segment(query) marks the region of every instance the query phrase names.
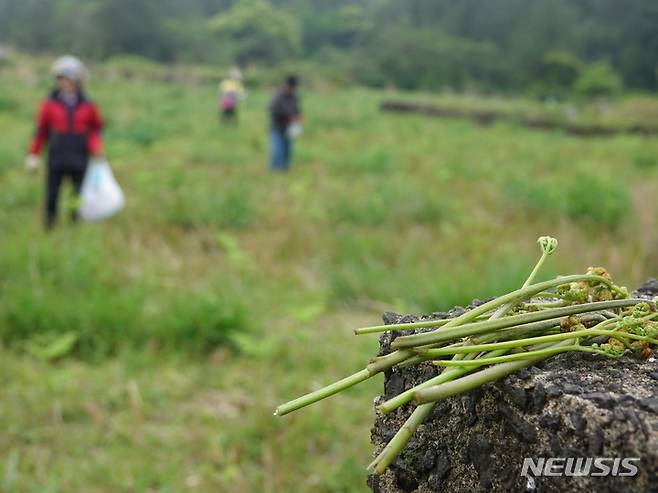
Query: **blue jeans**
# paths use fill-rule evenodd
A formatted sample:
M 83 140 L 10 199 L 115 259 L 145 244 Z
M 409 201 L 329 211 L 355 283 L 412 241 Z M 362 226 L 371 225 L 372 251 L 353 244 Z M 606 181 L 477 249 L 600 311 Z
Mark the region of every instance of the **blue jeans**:
M 284 132 L 274 129 L 270 129 L 270 156 L 269 167 L 270 171 L 280 171 L 284 172 L 288 170 L 289 166 L 292 148 L 292 140 L 286 136 Z

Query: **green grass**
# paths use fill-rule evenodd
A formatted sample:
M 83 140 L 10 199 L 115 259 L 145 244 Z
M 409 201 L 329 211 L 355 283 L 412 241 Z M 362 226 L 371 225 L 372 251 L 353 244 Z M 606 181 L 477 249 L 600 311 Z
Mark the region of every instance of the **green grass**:
M 626 183 L 601 178 L 592 173 L 583 173 L 575 171 L 572 181 L 566 182 L 557 176 L 528 183 L 520 178 L 511 178 L 504 186 L 511 203 L 521 203 L 535 214 L 557 219 L 564 216 L 585 227 L 589 226 L 609 230 L 615 230 L 631 217 L 630 194 Z
M 15 492 L 366 491 L 364 469 L 370 458 L 369 433 L 372 397 L 381 390 L 379 380 L 281 420 L 270 416 L 275 405 L 359 369 L 376 349 L 375 337 L 353 338 L 350 328 L 376 322 L 382 311 L 432 312 L 519 287 L 537 255 L 536 236 L 556 235 L 562 245 L 550 261 L 545 275 L 582 271 L 590 265 L 605 265 L 620 283 L 634 286 L 657 272 L 658 218 L 656 167 L 657 141 L 638 137 L 579 139 L 556 132 L 536 132 L 503 122 L 483 129 L 470 122 L 378 113 L 378 103 L 391 94 L 355 88 L 304 90 L 305 134 L 296 144 L 293 170 L 286 177 L 266 173 L 266 90 L 254 89 L 242 107 L 238 127 L 219 127 L 215 110 L 215 88 L 200 76 L 176 85 L 152 77 L 121 79 L 115 60 L 88 88 L 107 118 L 106 151 L 128 200 L 125 212 L 103 224 L 63 225 L 48 236 L 40 227 L 43 176 L 28 176 L 21 167 L 36 103 L 46 92 L 42 60 L 21 59 L 0 80 L 0 128 L 0 349 L 0 491 Z M 622 99 L 615 108 L 630 118 L 655 100 L 637 106 Z M 470 99 L 468 104 L 488 106 L 505 103 Z

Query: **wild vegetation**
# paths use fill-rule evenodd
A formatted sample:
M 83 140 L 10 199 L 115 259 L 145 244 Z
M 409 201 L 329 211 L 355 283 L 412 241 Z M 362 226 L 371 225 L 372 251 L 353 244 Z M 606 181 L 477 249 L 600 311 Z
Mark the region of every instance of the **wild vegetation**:
M 0 70 L 0 313 L 0 490 L 10 492 L 365 491 L 363 469 L 368 463 L 371 410 L 361 404 L 379 391 L 379 379 L 281 422 L 270 415 L 277 404 L 342 377 L 347 367 L 357 370 L 375 349 L 374 340 L 361 338 L 349 347 L 344 342 L 352 327 L 377 323 L 382 310 L 426 313 L 469 302 L 474 293 L 486 298 L 520 287 L 534 256 L 534 238 L 548 231 L 560 238 L 562 255 L 553 259 L 544 275 L 581 271 L 584 265 L 606 265 L 620 284 L 632 287 L 658 271 L 657 246 L 658 142 L 637 136 L 583 139 L 556 132 L 536 132 L 503 122 L 484 128 L 468 122 L 379 113 L 381 99 L 400 95 L 393 91 L 335 87 L 326 83 L 304 88 L 305 134 L 298 142 L 291 174 L 277 177 L 265 172 L 267 83 L 252 89 L 235 128 L 218 126 L 212 70 L 198 68 L 171 82 L 121 61 L 96 65 L 88 91 L 106 115 L 106 153 L 127 196 L 127 209 L 107 223 L 60 227 L 48 235 L 41 228 L 42 176 L 27 175 L 21 167 L 37 100 L 47 93 L 47 59 L 15 55 Z M 643 95 L 608 104 L 606 111 L 630 116 L 656 110 L 656 100 Z M 426 93 L 425 98 L 471 105 L 509 103 Z M 578 111 L 596 113 L 598 103 L 584 104 Z
M 324 78 L 384 87 L 392 85 L 406 89 L 441 89 L 516 92 L 561 99 L 619 95 L 623 89 L 657 91 L 658 8 L 654 0 L 590 0 L 584 1 L 558 0 L 465 0 L 458 2 L 447 0 L 341 0 L 329 2 L 322 0 L 67 0 L 0 0 L 0 42 L 34 52 L 72 51 L 87 58 L 102 59 L 129 54 L 162 61 L 229 65 L 235 61 L 243 66 L 298 67 L 301 61 Z

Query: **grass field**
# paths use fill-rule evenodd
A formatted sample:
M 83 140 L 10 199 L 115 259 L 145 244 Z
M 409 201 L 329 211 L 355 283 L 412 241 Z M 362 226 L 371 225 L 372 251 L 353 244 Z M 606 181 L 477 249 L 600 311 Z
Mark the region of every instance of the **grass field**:
M 209 83 L 172 83 L 104 76 L 93 79 L 89 89 L 107 119 L 106 153 L 127 196 L 127 209 L 107 223 L 71 227 L 65 224 L 47 236 L 41 229 L 42 176 L 30 176 L 21 169 L 36 103 L 48 91 L 41 61 L 18 59 L 0 73 L 0 492 L 237 492 L 366 491 L 364 470 L 370 456 L 371 403 L 382 382 L 377 379 L 327 402 L 285 418 L 271 417 L 275 405 L 360 368 L 376 349 L 376 339 L 351 337 L 352 327 L 377 322 L 382 311 L 429 312 L 512 289 L 521 284 L 538 252 L 534 241 L 541 233 L 556 236 L 561 244 L 544 275 L 582 271 L 590 265 L 605 265 L 620 283 L 633 287 L 658 271 L 658 140 L 639 137 L 577 139 L 558 132 L 537 132 L 501 122 L 485 129 L 468 122 L 378 113 L 379 100 L 396 94 L 359 89 L 335 89 L 319 84 L 304 91 L 305 133 L 296 145 L 292 172 L 284 177 L 266 173 L 266 87 L 253 90 L 243 105 L 238 127 L 219 127 L 215 110 L 215 87 Z M 643 106 L 628 100 L 618 103 L 621 113 L 640 105 L 643 112 L 657 101 L 643 96 Z

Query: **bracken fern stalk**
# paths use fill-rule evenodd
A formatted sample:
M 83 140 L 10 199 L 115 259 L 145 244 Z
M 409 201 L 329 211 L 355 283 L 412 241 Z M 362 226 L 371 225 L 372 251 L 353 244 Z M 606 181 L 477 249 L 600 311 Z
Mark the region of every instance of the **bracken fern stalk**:
M 658 313 L 653 301 L 629 298 L 626 289 L 615 285 L 607 271 L 601 267 L 589 268 L 585 274 L 569 275 L 546 281 L 533 283 L 544 262 L 557 249 L 557 239 L 541 236 L 538 241 L 542 254 L 522 287 L 468 310 L 456 318 L 365 327 L 354 330 L 357 335 L 403 330 L 432 329 L 428 331 L 394 338 L 388 354 L 374 358 L 361 370 L 334 383 L 278 406 L 273 414 L 282 416 L 354 386 L 385 370 L 432 363 L 443 368 L 441 373 L 377 405 L 377 412 L 388 413 L 414 401 L 416 406 L 403 425 L 368 467 L 369 472 L 380 475 L 394 461 L 418 428 L 429 415 L 437 401 L 465 392 L 499 379 L 542 360 L 564 352 L 585 352 L 616 359 L 628 351 L 646 358 L 658 343 Z M 593 339 L 603 337 L 607 342 L 598 345 Z

